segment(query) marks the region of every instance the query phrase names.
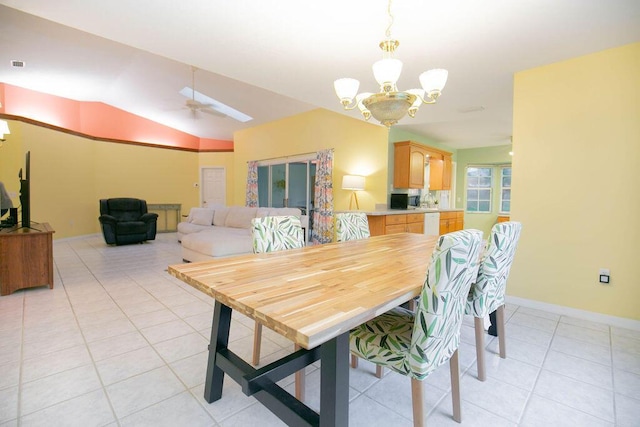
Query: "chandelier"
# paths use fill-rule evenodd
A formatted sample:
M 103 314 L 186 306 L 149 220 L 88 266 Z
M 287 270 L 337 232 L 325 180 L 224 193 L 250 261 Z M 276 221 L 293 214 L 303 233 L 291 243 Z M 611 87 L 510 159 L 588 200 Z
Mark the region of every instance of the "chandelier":
M 380 91 L 376 93 L 363 92 L 358 94 L 359 81 L 352 78 L 342 78 L 334 81 L 334 89 L 345 110 L 359 109 L 366 121 L 372 116 L 382 124 L 389 127 L 396 123 L 408 113 L 412 119 L 422 104 L 434 104 L 439 96 L 447 81 L 448 71 L 444 69 L 433 69 L 422 73 L 419 78 L 422 89 L 411 89 L 404 91 L 398 91 L 396 84 L 402 70 L 402 62 L 392 57 L 400 42 L 391 38 L 391 28 L 394 18 L 391 12 L 391 0 L 389 1 L 387 12 L 389 16 L 389 23 L 385 34 L 386 38 L 379 45 L 383 52 L 383 58 L 372 65 L 374 77 L 380 86 Z

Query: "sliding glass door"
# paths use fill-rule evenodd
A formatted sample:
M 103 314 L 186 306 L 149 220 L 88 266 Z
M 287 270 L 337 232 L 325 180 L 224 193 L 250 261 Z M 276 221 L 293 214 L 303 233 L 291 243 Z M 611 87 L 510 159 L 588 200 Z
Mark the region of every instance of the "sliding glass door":
M 312 226 L 311 221 L 313 207 L 316 166 L 315 154 L 309 158 L 285 158 L 258 162 L 258 206 L 263 207 L 290 207 L 300 209 L 303 216 L 302 221 L 309 237 Z

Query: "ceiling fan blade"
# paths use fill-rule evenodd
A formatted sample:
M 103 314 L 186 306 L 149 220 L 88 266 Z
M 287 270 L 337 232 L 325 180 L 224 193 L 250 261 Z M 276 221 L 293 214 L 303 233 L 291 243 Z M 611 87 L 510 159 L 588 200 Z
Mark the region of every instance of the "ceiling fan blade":
M 214 109 L 210 108 L 203 108 L 198 111 L 200 111 L 204 113 L 224 118 L 228 117 L 227 115 Z
M 199 92 L 189 87 L 184 87 L 179 93 L 190 100 L 190 103 L 194 101 L 208 106 L 213 109 L 214 109 L 228 117 L 232 118 L 243 123 L 252 120 L 253 118 L 225 104 Z M 195 94 L 194 99 L 192 99 L 192 94 Z

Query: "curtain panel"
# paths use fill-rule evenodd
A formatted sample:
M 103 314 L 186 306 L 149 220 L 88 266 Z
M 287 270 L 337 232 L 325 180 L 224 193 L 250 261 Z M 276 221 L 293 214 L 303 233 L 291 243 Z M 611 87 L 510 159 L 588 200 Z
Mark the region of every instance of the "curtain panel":
M 315 193 L 313 215 L 312 244 L 318 244 L 329 243 L 333 241 L 334 235 L 333 202 L 332 176 L 333 160 L 333 149 L 318 151 L 317 156 L 315 188 Z
M 246 192 L 246 207 L 258 207 L 258 161 L 248 161 L 248 174 Z

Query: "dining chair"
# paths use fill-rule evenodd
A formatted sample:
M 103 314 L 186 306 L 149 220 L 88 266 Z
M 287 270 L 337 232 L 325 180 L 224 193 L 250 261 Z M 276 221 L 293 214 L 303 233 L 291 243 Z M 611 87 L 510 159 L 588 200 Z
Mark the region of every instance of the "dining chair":
M 252 229 L 253 253 L 261 253 L 300 248 L 304 246 L 304 237 L 300 219 L 294 216 L 267 216 L 269 217 L 257 218 L 252 219 Z M 254 365 L 258 365 L 260 361 L 261 340 L 262 330 L 262 324 L 256 321 L 254 331 L 254 344 L 252 361 Z
M 340 213 L 336 214 L 336 241 L 340 242 L 345 241 L 364 239 L 370 237 L 370 231 L 367 217 L 365 213 L 351 212 L 346 213 Z
M 305 246 L 304 235 L 301 222 L 299 218 L 294 216 L 268 216 L 270 217 L 256 218 L 252 219 L 252 233 L 253 249 L 254 253 L 261 253 L 301 248 Z M 254 331 L 254 342 L 252 358 L 252 362 L 254 366 L 259 365 L 260 361 L 261 340 L 262 334 L 262 324 L 256 321 Z M 305 395 L 305 379 L 304 369 L 295 373 L 295 395 L 298 400 L 304 401 Z M 295 343 L 294 351 L 300 350 L 299 346 Z
M 482 231 L 469 229 L 446 234 L 440 237 L 433 251 L 415 313 L 399 306 L 353 329 L 350 334 L 350 349 L 352 354 L 411 378 L 414 426 L 424 426 L 423 397 L 423 380 L 441 365 L 449 360 L 452 386 L 453 418 L 461 423 L 460 388 L 458 353 L 461 328 L 467 296 L 472 282 L 477 276 L 479 256 L 482 238 Z
M 492 228 L 487 247 L 483 255 L 480 264 L 477 278 L 471 287 L 466 304 L 466 314 L 474 316 L 474 322 L 476 346 L 478 379 L 485 382 L 486 374 L 484 352 L 484 319 L 495 311 L 496 324 L 499 343 L 499 353 L 501 358 L 506 358 L 506 339 L 505 334 L 504 311 L 506 285 L 520 235 L 522 226 L 519 222 L 510 221 L 495 224 Z
M 358 240 L 368 238 L 370 237 L 370 231 L 366 214 L 357 212 L 350 212 L 346 213 L 340 213 L 336 214 L 336 241 L 340 242 L 345 241 Z M 383 374 L 383 367 L 380 365 L 376 365 L 376 378 L 382 378 Z M 358 357 L 352 354 L 351 357 L 351 368 L 357 368 L 358 364 Z

